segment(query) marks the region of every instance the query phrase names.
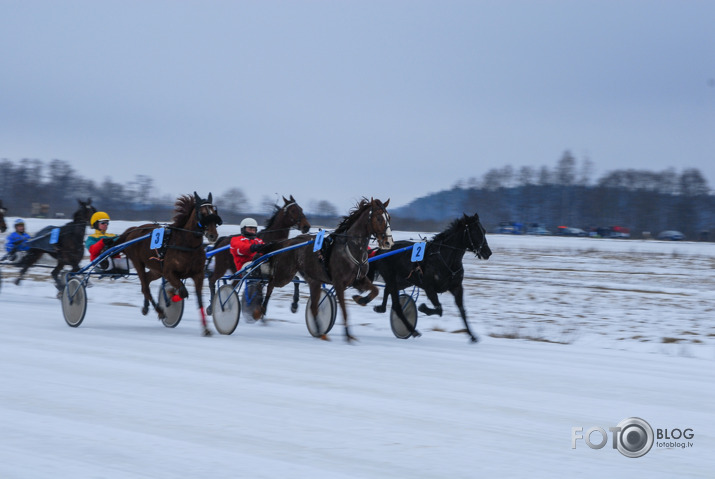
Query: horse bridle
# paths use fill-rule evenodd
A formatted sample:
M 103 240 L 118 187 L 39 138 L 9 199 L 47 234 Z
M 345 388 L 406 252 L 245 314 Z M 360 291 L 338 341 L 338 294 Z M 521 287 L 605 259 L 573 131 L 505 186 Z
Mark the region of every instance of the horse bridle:
M 208 224 L 212 222 L 217 226 L 222 225 L 222 220 L 217 212 L 217 208 L 209 201 L 203 201 L 196 209 L 197 226 L 198 226 L 200 235 L 203 235 L 206 229 Z M 203 207 L 210 207 L 212 210 L 214 212 L 208 215 L 204 215 L 201 211 Z
M 472 250 L 477 257 L 481 259 L 481 251 L 484 246 L 486 242 L 486 235 L 483 227 L 479 222 L 479 225 L 482 230 L 482 240 L 478 247 L 475 247 L 470 228 L 470 224 L 468 221 L 465 225 L 466 234 L 469 240 L 470 245 Z
M 384 215 L 386 223 L 385 232 L 382 233 L 383 239 L 387 238 L 387 230 L 390 229 L 389 214 L 384 207 L 380 207 L 381 211 Z M 372 225 L 373 215 L 373 208 L 371 207 L 369 211 L 369 217 L 368 221 L 370 225 Z M 375 237 L 375 239 L 379 241 L 377 234 L 373 232 L 370 237 Z
M 289 215 L 290 218 L 293 225 L 292 227 L 296 227 L 297 228 L 301 221 L 305 216 L 301 209 L 299 216 L 296 220 L 293 216 L 289 211 L 289 207 L 294 206 L 299 207 L 296 201 L 291 201 L 285 205 L 282 209 L 285 214 Z

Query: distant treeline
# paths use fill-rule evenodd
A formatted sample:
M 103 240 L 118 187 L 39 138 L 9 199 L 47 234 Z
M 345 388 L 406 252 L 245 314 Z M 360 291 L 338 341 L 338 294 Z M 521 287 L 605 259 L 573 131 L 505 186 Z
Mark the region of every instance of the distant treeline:
M 503 222 L 538 223 L 553 231 L 560 225 L 585 229 L 614 226 L 630 228 L 633 237 L 640 237 L 644 231 L 655 235 L 664 230 L 679 230 L 689 239 L 699 239 L 704 231 L 711 231 L 710 240 L 715 239 L 715 199 L 704 176 L 698 169 L 690 168 L 678 172 L 673 168 L 658 172 L 643 170 L 618 170 L 609 172 L 595 180 L 591 179 L 593 166 L 589 160 L 578 162 L 567 150 L 553 168 L 514 167 L 510 166 L 490 170 L 480 178 L 461 180 L 451 189 L 424 196 L 401 208 L 391 208 L 394 230 L 439 231 L 460 214 L 477 212 L 491 233 Z M 128 184 L 117 183 L 108 178 L 99 183 L 82 177 L 64 160 L 53 160 L 46 164 L 39 160 L 27 159 L 14 162 L 4 159 L 0 161 L 0 198 L 13 216 L 69 217 L 77 206 L 76 199 L 91 197 L 95 206 L 108 212 L 113 219 L 170 221 L 175 197 L 169 195 L 157 196 L 153 178 L 139 174 Z M 245 216 L 252 215 L 261 223 L 271 212 L 276 199 L 264 198 L 259 207 L 252 207 L 240 188 L 232 188 L 221 194 L 213 194 L 225 222 L 236 224 Z M 309 205 L 302 204 L 311 223 L 329 228 L 339 222 L 339 214 L 331 203 L 322 201 Z
M 665 230 L 678 230 L 693 240 L 703 238 L 706 231 L 715 232 L 715 198 L 711 194 L 707 181 L 698 169 L 690 168 L 677 172 L 673 168 L 658 172 L 633 169 L 610 171 L 593 182 L 591 178 L 592 164 L 587 160 L 579 163 L 567 150 L 554 168 L 543 167 L 539 168 L 523 167 L 517 170 L 510 166 L 488 171 L 480 180 L 474 178 L 460 182 L 451 189 L 419 198 L 407 206 L 391 211 L 396 217 L 435 221 L 452 218 L 465 212 L 470 213 L 477 212 L 488 231 L 494 231 L 501 222 L 518 222 L 525 225 L 539 223 L 554 232 L 559 225 L 585 229 L 618 226 L 629 228 L 633 237 L 637 238 L 648 232 L 654 236 Z
M 52 160 L 48 164 L 36 159 L 25 159 L 15 162 L 4 158 L 0 162 L 0 198 L 11 216 L 59 218 L 69 218 L 77 208 L 77 200 L 91 198 L 93 205 L 109 214 L 112 219 L 133 221 L 140 220 L 167 222 L 171 220 L 176 196 L 168 195 L 158 195 L 153 178 L 145 175 L 136 175 L 134 179 L 126 184 L 116 182 L 108 177 L 99 183 L 83 177 L 65 160 Z M 225 223 L 237 224 L 246 216 L 250 215 L 262 223 L 273 213 L 276 202 L 283 204 L 281 199 L 264 197 L 260 204 L 254 207 L 240 188 L 234 187 L 222 193 L 213 192 L 213 198 Z M 307 205 L 314 212 L 310 217 L 316 219 L 316 223 L 328 227 L 338 223 L 338 214 L 334 205 L 327 201 L 319 201 L 308 205 L 301 204 L 305 210 Z M 187 191 L 176 194 L 192 194 Z

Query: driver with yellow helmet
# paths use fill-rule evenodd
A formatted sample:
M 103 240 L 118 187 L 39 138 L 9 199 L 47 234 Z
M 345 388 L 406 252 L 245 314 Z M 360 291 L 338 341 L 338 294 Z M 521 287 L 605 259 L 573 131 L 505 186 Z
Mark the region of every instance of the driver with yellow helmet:
M 90 254 L 90 260 L 93 261 L 99 256 L 105 247 L 111 247 L 111 246 L 118 235 L 107 232 L 110 219 L 109 215 L 103 211 L 98 211 L 93 214 L 90 220 L 91 225 L 95 230 L 94 234 L 88 236 L 85 242 L 85 245 Z

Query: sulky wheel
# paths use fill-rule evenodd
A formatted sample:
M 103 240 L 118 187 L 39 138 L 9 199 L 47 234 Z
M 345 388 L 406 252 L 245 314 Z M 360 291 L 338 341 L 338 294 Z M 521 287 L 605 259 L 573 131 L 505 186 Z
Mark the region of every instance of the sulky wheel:
M 181 320 L 183 315 L 185 302 L 183 298 L 179 301 L 175 303 L 172 299 L 175 293 L 168 291 L 172 287 L 167 281 L 162 281 L 157 293 L 158 297 L 158 304 L 163 308 L 165 316 L 161 321 L 164 326 L 168 328 L 175 328 Z
M 337 311 L 337 301 L 335 295 L 330 293 L 326 288 L 321 288 L 317 317 L 313 317 L 311 310 L 311 297 L 307 301 L 305 313 L 306 325 L 310 333 L 314 337 L 320 337 L 328 333 L 334 327 Z
M 230 284 L 223 284 L 217 291 L 212 301 L 213 307 L 212 315 L 215 328 L 220 334 L 229 335 L 234 332 L 238 324 L 241 311 L 241 305 L 237 295 Z
M 72 327 L 78 327 L 82 322 L 86 313 L 87 303 L 87 299 L 85 287 L 81 280 L 77 278 L 71 278 L 65 285 L 61 297 L 62 309 L 64 318 L 67 324 Z
M 411 337 L 417 323 L 417 310 L 415 302 L 410 295 L 404 294 L 399 294 L 399 302 L 405 317 L 411 328 L 408 328 L 393 309 L 391 310 L 390 319 L 390 323 L 393 334 L 400 339 L 406 339 Z

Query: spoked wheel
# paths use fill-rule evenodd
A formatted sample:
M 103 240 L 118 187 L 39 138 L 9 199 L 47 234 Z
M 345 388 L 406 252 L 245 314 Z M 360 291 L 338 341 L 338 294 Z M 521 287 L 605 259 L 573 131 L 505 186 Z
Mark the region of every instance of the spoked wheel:
M 181 320 L 183 315 L 185 302 L 183 298 L 177 302 L 172 301 L 173 292 L 168 291 L 171 287 L 170 283 L 163 281 L 158 290 L 158 303 L 164 310 L 165 318 L 161 319 L 163 325 L 168 328 L 175 328 Z
M 241 311 L 241 305 L 237 295 L 230 284 L 223 284 L 217 291 L 212 301 L 213 307 L 212 315 L 215 328 L 220 334 L 229 335 L 234 332 L 238 324 Z
M 305 313 L 306 325 L 310 333 L 314 337 L 320 337 L 328 333 L 334 327 L 337 311 L 337 301 L 335 295 L 329 293 L 326 288 L 321 288 L 317 317 L 313 317 L 311 310 L 311 297 L 307 301 Z
M 85 287 L 81 280 L 77 278 L 72 278 L 66 283 L 62 293 L 61 299 L 63 315 L 66 322 L 70 327 L 78 327 L 82 322 L 86 314 L 87 300 Z
M 253 312 L 261 307 L 263 300 L 263 284 L 259 281 L 247 281 L 245 285 L 244 292 L 241 296 L 241 308 L 244 319 L 246 322 L 251 323 L 255 322 Z
M 410 331 L 415 329 L 417 322 L 417 310 L 415 302 L 409 294 L 399 294 L 399 302 L 409 325 L 411 325 L 411 330 L 409 330 L 393 309 L 391 310 L 390 319 L 390 323 L 393 334 L 400 339 L 407 339 L 411 337 L 413 333 Z

